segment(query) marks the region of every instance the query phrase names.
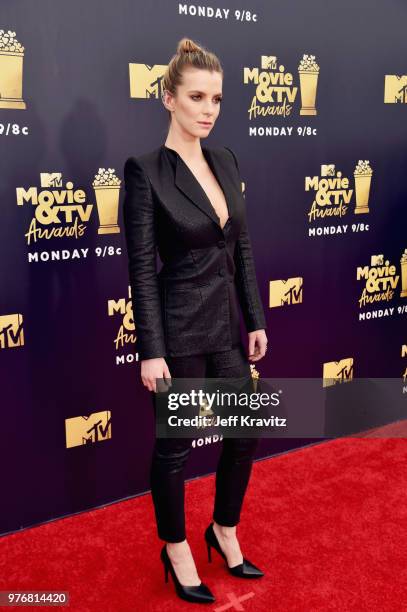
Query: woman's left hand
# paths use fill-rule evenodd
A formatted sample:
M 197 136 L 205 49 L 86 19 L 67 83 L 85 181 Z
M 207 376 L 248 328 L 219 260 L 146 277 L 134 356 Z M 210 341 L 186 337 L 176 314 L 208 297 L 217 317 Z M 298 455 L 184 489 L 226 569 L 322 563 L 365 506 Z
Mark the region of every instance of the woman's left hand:
M 249 344 L 248 349 L 249 354 L 247 358 L 251 361 L 257 361 L 264 357 L 267 349 L 267 344 L 268 340 L 264 329 L 260 329 L 248 333 Z

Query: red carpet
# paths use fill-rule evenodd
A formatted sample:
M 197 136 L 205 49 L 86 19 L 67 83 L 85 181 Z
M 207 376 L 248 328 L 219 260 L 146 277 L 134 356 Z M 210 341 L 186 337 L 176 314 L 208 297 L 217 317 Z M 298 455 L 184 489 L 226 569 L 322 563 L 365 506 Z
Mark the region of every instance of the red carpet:
M 263 579 L 251 581 L 235 578 L 226 572 L 223 560 L 213 551 L 214 561 L 208 565 L 202 534 L 211 517 L 214 483 L 213 475 L 186 484 L 187 533 L 201 579 L 207 583 L 218 599 L 213 605 L 188 604 L 176 597 L 172 580 L 166 585 L 159 555 L 161 543 L 156 536 L 151 497 L 147 495 L 30 529 L 0 539 L 1 567 L 0 590 L 67 590 L 72 603 L 64 610 L 119 612 L 142 610 L 167 611 L 192 609 L 266 611 L 398 611 L 405 610 L 407 605 L 407 448 L 405 439 L 357 439 L 347 438 L 324 443 L 255 463 L 238 530 L 242 552 L 267 573 Z

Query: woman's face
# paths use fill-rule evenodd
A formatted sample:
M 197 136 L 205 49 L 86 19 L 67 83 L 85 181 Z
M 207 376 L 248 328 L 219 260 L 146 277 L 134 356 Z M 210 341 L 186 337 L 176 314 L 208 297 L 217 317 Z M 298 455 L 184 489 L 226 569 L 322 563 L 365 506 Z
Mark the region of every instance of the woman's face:
M 164 102 L 166 108 L 172 112 L 172 125 L 186 136 L 201 138 L 207 137 L 213 128 L 220 111 L 220 107 L 222 96 L 222 75 L 218 72 L 211 72 L 207 70 L 192 68 L 184 69 L 182 85 L 178 86 L 176 97 L 165 91 Z

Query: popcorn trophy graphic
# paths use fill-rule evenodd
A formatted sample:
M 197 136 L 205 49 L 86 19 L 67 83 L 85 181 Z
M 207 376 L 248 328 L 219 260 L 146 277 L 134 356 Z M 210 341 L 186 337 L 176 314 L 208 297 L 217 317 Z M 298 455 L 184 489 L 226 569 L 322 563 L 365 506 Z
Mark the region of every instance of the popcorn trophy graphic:
M 300 115 L 316 115 L 317 113 L 315 106 L 317 86 L 319 71 L 320 69 L 318 65 L 315 61 L 315 55 L 308 55 L 304 54 L 302 59 L 298 68 L 300 79 L 301 98 L 302 106 L 300 111 Z
M 215 414 L 214 413 L 210 407 L 208 402 L 206 398 L 205 397 L 203 401 L 199 406 L 199 416 L 202 417 L 208 416 L 212 416 Z
M 199 406 L 199 417 L 206 417 L 207 421 L 206 424 L 203 424 L 197 427 L 200 429 L 203 429 L 209 427 L 214 421 L 215 414 L 211 408 L 210 407 L 208 402 L 206 398 L 205 397 L 203 401 Z
M 372 173 L 373 172 L 369 164 L 369 160 L 359 160 L 354 171 L 355 182 L 356 200 L 355 214 L 364 213 L 368 213 L 369 209 L 368 204 Z
M 23 66 L 24 52 L 24 48 L 15 38 L 16 32 L 0 30 L 0 108 L 15 109 L 26 109 L 26 105 L 22 98 Z
M 114 168 L 105 169 L 100 167 L 92 184 L 95 190 L 97 207 L 100 225 L 98 229 L 98 234 L 103 234 L 120 233 L 120 228 L 118 225 L 118 217 L 119 197 L 121 181 L 115 174 Z
M 258 370 L 256 370 L 255 364 L 250 364 L 251 374 L 253 385 L 254 391 L 256 392 L 257 390 L 257 386 L 259 378 L 260 375 Z
M 407 297 L 407 248 L 406 248 L 403 253 L 400 261 L 401 263 L 401 292 L 400 297 Z

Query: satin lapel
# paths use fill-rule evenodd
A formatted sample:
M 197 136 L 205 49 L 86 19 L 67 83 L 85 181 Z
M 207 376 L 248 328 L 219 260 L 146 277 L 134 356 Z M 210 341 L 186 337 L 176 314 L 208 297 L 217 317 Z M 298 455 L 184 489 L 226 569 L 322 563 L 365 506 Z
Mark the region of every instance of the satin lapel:
M 213 207 L 204 190 L 192 172 L 179 155 L 176 156 L 175 184 L 196 206 L 211 218 L 222 231 L 218 217 Z M 228 176 L 219 162 L 216 156 L 206 147 L 202 147 L 203 152 L 210 167 L 218 181 L 224 193 L 229 212 L 229 217 L 233 216 L 233 189 Z

